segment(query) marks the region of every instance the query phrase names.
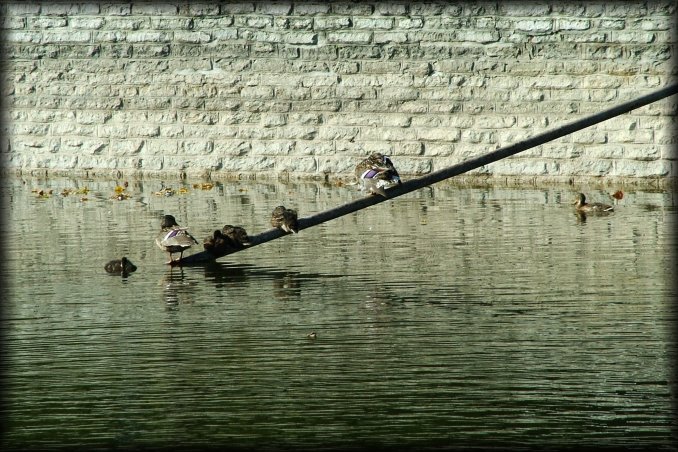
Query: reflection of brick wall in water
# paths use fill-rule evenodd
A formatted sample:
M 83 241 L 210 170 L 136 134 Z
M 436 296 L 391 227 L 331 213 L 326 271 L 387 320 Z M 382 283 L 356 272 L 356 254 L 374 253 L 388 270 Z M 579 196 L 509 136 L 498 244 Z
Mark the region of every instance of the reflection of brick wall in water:
M 9 137 L 2 145 L 11 167 L 26 169 L 82 170 L 91 168 L 103 172 L 156 172 L 289 174 L 295 176 L 348 176 L 357 158 L 375 150 L 393 155 L 402 174 L 410 175 L 430 172 L 515 142 L 668 85 L 676 57 L 671 58 L 676 11 L 672 1 L 647 2 L 576 3 L 552 2 L 548 4 L 494 3 L 288 2 L 108 4 L 16 3 L 2 4 L 5 34 L 5 104 L 9 121 Z M 669 98 L 478 170 L 474 174 L 563 177 L 610 176 L 653 177 L 675 176 L 675 100 Z

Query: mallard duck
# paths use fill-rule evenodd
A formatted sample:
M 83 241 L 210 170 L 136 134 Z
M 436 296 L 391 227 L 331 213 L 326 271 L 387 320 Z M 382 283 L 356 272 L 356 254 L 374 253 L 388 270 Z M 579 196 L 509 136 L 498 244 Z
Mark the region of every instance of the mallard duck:
M 173 253 L 180 253 L 179 261 L 181 260 L 184 251 L 191 247 L 194 244 L 198 244 L 198 241 L 188 232 L 187 228 L 179 227 L 175 219 L 172 215 L 164 215 L 161 225 L 161 230 L 155 240 L 158 247 L 169 253 L 170 261 L 166 264 L 171 264 L 175 262 L 172 258 Z
M 213 235 L 204 239 L 203 244 L 203 248 L 213 254 L 219 256 L 223 256 L 233 250 L 243 248 L 239 244 L 234 242 L 234 240 L 229 237 L 224 235 L 221 230 L 214 230 Z
M 274 227 L 279 228 L 288 233 L 298 233 L 298 223 L 297 214 L 296 210 L 288 209 L 283 206 L 277 206 L 273 211 L 271 217 L 271 225 Z
M 117 259 L 109 261 L 104 267 L 106 272 L 113 274 L 120 274 L 125 276 L 129 273 L 136 271 L 137 267 L 130 261 L 125 257 L 120 258 L 122 259 Z
M 245 229 L 239 226 L 225 225 L 222 229 L 222 235 L 231 240 L 231 244 L 241 249 L 242 248 L 250 245 L 250 240 Z
M 380 153 L 373 153 L 367 158 L 356 165 L 355 170 L 355 176 L 359 181 L 363 190 L 386 197 L 385 189 L 395 184 L 401 184 L 401 179 L 390 158 Z
M 575 207 L 578 212 L 591 213 L 600 213 L 611 212 L 614 210 L 613 206 L 601 203 L 587 203 L 585 195 L 581 192 L 577 197 L 573 203 Z

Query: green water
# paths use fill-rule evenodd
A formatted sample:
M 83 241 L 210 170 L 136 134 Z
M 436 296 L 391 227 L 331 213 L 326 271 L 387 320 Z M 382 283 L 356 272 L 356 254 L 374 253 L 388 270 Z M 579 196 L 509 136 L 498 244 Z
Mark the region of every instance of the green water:
M 160 181 L 129 181 L 129 200 L 115 200 L 114 181 L 18 178 L 6 181 L 9 215 L 6 261 L 10 297 L 3 302 L 5 424 L 2 450 L 63 447 L 106 448 L 197 446 L 308 448 L 353 446 L 472 447 L 637 446 L 676 451 L 674 299 L 676 200 L 670 192 L 629 191 L 618 202 L 601 190 L 586 190 L 589 199 L 616 204 L 610 216 L 578 218 L 570 204 L 580 187 L 551 187 L 546 189 L 462 188 L 449 185 L 425 189 L 227 257 L 207 266 L 169 269 L 164 263 L 168 257 L 154 243 L 162 214 L 171 213 L 200 240 L 225 224 L 243 225 L 252 235 L 269 229 L 269 214 L 279 203 L 298 210 L 302 218 L 362 196 L 355 188 L 308 184 L 225 182 L 205 191 L 186 182 L 187 192 L 162 197 Z M 139 269 L 125 278 L 106 274 L 103 264 L 125 254 Z M 61 190 L 88 186 L 89 194 L 60 195 Z M 39 198 L 37 189 L 53 190 L 50 197 Z M 181 183 L 168 181 L 167 185 L 179 190 Z

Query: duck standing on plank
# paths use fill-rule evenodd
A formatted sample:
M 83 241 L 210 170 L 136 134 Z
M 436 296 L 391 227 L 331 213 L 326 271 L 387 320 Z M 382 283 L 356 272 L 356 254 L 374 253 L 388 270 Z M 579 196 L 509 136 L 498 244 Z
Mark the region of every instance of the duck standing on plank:
M 250 245 L 250 240 L 248 235 L 246 231 L 243 227 L 230 225 L 225 225 L 222 229 L 222 235 L 230 241 L 230 245 L 238 249 L 242 249 L 245 247 Z
M 390 187 L 395 184 L 401 184 L 401 179 L 395 167 L 389 157 L 379 153 L 373 153 L 367 158 L 356 165 L 355 170 L 355 174 L 361 185 L 361 189 L 372 194 L 377 194 L 386 197 L 385 189 Z
M 203 244 L 203 248 L 211 253 L 216 256 L 222 256 L 226 254 L 233 249 L 231 244 L 231 240 L 227 237 L 223 235 L 222 231 L 217 229 L 218 230 L 214 230 L 213 235 L 208 237 L 204 239 Z
M 164 215 L 161 225 L 161 230 L 155 240 L 157 246 L 169 253 L 170 260 L 166 264 L 172 264 L 175 262 L 172 258 L 172 254 L 176 253 L 180 253 L 179 261 L 181 260 L 184 251 L 191 247 L 194 244 L 198 244 L 198 241 L 188 232 L 188 228 L 183 228 L 178 225 L 175 218 L 171 215 Z
M 277 206 L 273 211 L 271 217 L 271 224 L 273 227 L 281 229 L 287 233 L 298 233 L 298 218 L 296 210 L 288 209 L 283 206 Z

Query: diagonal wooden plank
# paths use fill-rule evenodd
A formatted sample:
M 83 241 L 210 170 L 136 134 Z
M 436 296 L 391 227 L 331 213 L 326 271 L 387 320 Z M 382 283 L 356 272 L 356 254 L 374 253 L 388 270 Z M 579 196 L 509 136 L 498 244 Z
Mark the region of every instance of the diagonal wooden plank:
M 508 157 L 612 118 L 678 93 L 678 84 L 674 84 L 654 92 L 559 127 L 519 142 L 483 155 L 405 182 L 386 191 L 388 197 L 369 195 L 339 206 L 305 218 L 300 218 L 298 222 L 299 231 L 375 205 L 491 163 Z M 288 234 L 278 229 L 271 229 L 250 237 L 250 245 L 240 249 L 234 250 L 217 255 L 204 251 L 183 258 L 174 265 L 194 265 L 212 261 L 218 258 L 254 247 L 266 242 L 277 239 Z

